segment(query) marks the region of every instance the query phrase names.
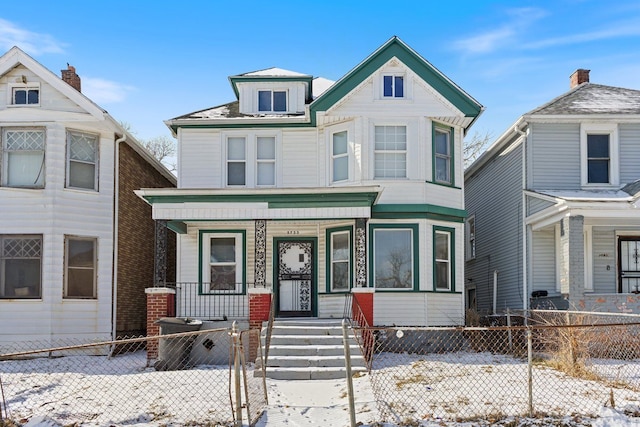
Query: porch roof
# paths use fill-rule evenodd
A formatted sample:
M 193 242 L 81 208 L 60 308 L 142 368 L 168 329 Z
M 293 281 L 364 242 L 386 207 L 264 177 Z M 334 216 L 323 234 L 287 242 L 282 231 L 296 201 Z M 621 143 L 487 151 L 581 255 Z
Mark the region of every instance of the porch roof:
M 345 218 L 370 218 L 372 206 L 383 189 L 379 186 L 364 186 L 360 187 L 316 188 L 225 189 L 142 189 L 134 192 L 152 206 L 153 219 L 169 220 L 176 231 L 186 232 L 186 221 L 270 219 L 322 219 Z

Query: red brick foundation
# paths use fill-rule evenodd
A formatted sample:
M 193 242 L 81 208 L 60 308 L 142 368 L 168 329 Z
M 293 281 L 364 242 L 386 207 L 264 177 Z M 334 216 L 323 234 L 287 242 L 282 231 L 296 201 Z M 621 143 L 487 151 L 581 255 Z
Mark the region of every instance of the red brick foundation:
M 270 290 L 257 289 L 249 291 L 249 328 L 260 330 L 264 321 L 268 321 L 271 309 L 272 297 Z M 258 342 L 260 334 L 252 333 L 250 335 L 249 348 L 249 356 L 250 360 L 255 360 L 257 356 Z
M 168 288 L 147 288 L 145 291 L 147 298 L 147 317 L 146 324 L 148 337 L 160 335 L 160 327 L 155 322 L 159 319 L 165 317 L 175 317 L 175 290 Z M 147 360 L 157 359 L 158 349 L 158 340 L 149 340 L 147 343 Z

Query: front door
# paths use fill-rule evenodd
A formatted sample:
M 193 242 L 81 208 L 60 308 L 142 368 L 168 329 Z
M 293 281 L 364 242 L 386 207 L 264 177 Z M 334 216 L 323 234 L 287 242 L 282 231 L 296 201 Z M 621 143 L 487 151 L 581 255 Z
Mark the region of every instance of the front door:
M 632 292 L 636 293 L 640 292 L 640 237 L 619 237 L 618 244 L 618 254 L 619 292 L 624 293 L 628 293 Z
M 314 252 L 314 240 L 283 240 L 277 242 L 277 257 L 278 315 L 282 317 L 309 317 L 313 316 L 314 309 L 313 305 L 315 289 Z

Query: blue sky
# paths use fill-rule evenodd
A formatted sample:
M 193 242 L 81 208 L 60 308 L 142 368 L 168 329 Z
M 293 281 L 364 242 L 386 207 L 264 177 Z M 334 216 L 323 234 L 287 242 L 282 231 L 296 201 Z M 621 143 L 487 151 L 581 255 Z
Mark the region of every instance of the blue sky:
M 522 114 L 569 90 L 569 75 L 578 68 L 591 69 L 591 82 L 640 89 L 640 3 L 636 0 L 463 1 L 449 2 L 423 1 L 309 1 L 245 0 L 241 2 L 205 1 L 70 1 L 39 1 L 27 8 L 20 2 L 5 2 L 0 10 L 0 50 L 4 52 L 16 44 L 58 75 L 70 63 L 82 78 L 83 92 L 118 120 L 129 123 L 140 138 L 170 134 L 163 121 L 169 118 L 235 100 L 228 76 L 274 66 L 337 80 L 395 34 L 482 104 L 486 110 L 470 131 L 500 135 Z

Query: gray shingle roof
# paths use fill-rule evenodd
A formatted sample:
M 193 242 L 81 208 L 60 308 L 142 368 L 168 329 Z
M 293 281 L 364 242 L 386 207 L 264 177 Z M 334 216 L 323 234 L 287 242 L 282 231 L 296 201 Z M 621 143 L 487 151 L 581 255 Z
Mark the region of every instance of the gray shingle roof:
M 239 101 L 234 101 L 229 103 L 214 107 L 194 112 L 171 119 L 172 120 L 191 119 L 195 120 L 200 119 L 211 119 L 234 118 L 272 117 L 275 118 L 298 117 L 303 116 L 305 113 L 274 114 L 244 114 L 239 112 Z
M 628 184 L 622 188 L 622 190 L 632 196 L 634 196 L 640 193 L 640 179 L 636 181 Z
M 587 82 L 577 86 L 568 92 L 537 108 L 524 115 L 577 115 L 600 114 L 640 114 L 640 90 L 636 90 L 595 84 Z

